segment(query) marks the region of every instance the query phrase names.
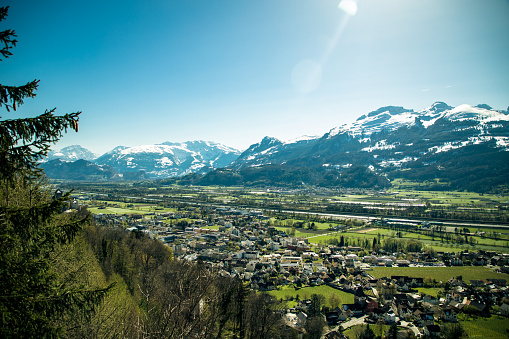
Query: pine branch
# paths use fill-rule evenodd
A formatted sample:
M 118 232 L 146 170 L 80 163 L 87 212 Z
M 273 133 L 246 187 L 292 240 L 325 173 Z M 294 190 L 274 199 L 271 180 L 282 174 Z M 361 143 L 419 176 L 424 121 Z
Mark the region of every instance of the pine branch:
M 26 84 L 21 86 L 5 86 L 0 84 L 0 107 L 5 106 L 5 107 L 9 113 L 11 108 L 16 112 L 17 107 L 21 106 L 24 102 L 23 100 L 26 98 L 33 98 L 36 96 L 35 92 L 38 88 L 39 80 L 36 79 Z
M 0 7 L 0 21 L 3 21 L 7 16 L 8 11 L 9 7 L 10 6 L 5 6 L 7 7 Z
M 11 30 L 7 29 L 9 30 L 0 31 L 0 42 L 4 45 L 0 50 L 0 55 L 1 53 L 4 59 L 8 58 L 13 54 L 9 50 L 16 46 L 17 40 L 13 38 L 17 36 L 14 30 Z M 1 59 L 0 57 L 0 61 L 4 61 Z
M 10 178 L 17 172 L 22 169 L 26 169 L 32 174 L 37 175 L 40 171 L 37 166 L 37 161 L 47 155 L 50 145 L 58 141 L 63 134 L 69 127 L 78 132 L 78 123 L 80 112 L 71 113 L 63 116 L 54 116 L 54 109 L 34 118 L 17 119 L 0 121 L 0 178 Z
M 0 31 L 0 44 L 5 45 L 0 50 L 0 54 L 5 58 L 7 58 L 13 54 L 9 50 L 15 46 L 18 41 L 13 38 L 17 37 L 14 30 L 6 29 L 8 30 Z M 5 7 L 0 7 L 0 21 L 3 21 L 7 16 L 9 6 Z

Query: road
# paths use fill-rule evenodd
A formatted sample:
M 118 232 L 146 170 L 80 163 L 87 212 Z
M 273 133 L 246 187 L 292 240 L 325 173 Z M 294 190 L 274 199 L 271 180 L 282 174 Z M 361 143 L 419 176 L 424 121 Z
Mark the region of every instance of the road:
M 356 325 L 360 325 L 364 324 L 364 319 L 368 316 L 366 315 L 363 316 L 358 318 L 354 318 L 345 322 L 343 322 L 340 326 L 344 328 L 342 329 L 346 329 L 348 328 Z

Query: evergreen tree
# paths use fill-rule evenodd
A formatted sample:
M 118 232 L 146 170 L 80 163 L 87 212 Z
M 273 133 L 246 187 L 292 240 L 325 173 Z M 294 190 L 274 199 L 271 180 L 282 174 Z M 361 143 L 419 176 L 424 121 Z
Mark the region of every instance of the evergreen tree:
M 367 325 L 363 332 L 362 331 L 358 339 L 375 339 L 376 337 L 373 330 L 370 327 L 368 323 Z
M 58 116 L 54 116 L 55 108 L 34 118 L 0 119 L 0 337 L 6 338 L 57 337 L 65 334 L 66 324 L 79 319 L 87 319 L 92 313 L 108 289 L 87 289 L 86 285 L 74 280 L 71 272 L 64 277 L 56 270 L 57 251 L 61 246 L 71 243 L 81 229 L 90 220 L 71 213 L 63 214 L 63 207 L 69 199 L 69 193 L 58 199 L 52 199 L 42 172 L 37 166 L 37 162 L 46 155 L 51 144 L 57 141 L 70 128 L 78 130 L 79 112 Z M 34 80 L 21 86 L 0 85 L 0 107 L 4 107 L 8 112 L 16 111 L 26 98 L 34 98 L 40 80 Z M 8 29 L 0 32 L 1 61 L 12 56 L 11 50 L 17 43 L 15 31 Z M 9 7 L 0 7 L 0 23 L 7 17 Z

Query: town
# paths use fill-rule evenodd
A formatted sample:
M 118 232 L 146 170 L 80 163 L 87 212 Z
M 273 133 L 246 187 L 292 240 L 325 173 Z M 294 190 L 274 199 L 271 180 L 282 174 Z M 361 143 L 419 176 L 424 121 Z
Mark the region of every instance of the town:
M 379 325 L 396 326 L 402 336 L 439 336 L 441 323 L 456 324 L 461 319 L 472 317 L 488 317 L 492 314 L 509 316 L 509 294 L 506 283 L 509 272 L 509 253 L 481 250 L 433 251 L 407 240 L 403 246 L 388 247 L 383 244 L 402 241 L 398 236 L 381 238 L 379 233 L 370 237 L 368 247 L 342 236 L 351 232 L 376 231 L 380 220 L 331 222 L 328 235 L 334 234 L 336 240 L 328 243 L 313 243 L 310 237 L 295 236 L 295 227 L 277 227 L 285 224 L 284 217 L 265 215 L 261 210 L 248 210 L 231 207 L 187 206 L 171 212 L 154 210 L 150 212 L 118 214 L 101 213 L 109 205 L 105 203 L 94 212 L 95 225 L 122 229 L 159 240 L 171 248 L 175 258 L 202 263 L 226 276 L 235 277 L 247 283 L 252 290 L 263 291 L 277 296 L 291 306 L 286 309 L 285 319 L 288 325 L 301 332 L 309 315 L 317 312 L 322 315 L 328 327 L 325 338 L 342 338 L 348 329 L 370 324 L 373 328 Z M 321 286 L 331 290 L 341 297 L 331 297 L 327 300 L 318 294 L 302 294 L 303 290 Z M 455 269 L 468 267 L 477 269 L 473 279 Z M 433 276 L 437 270 L 442 270 L 448 278 L 440 280 Z M 443 228 L 426 222 L 423 229 Z M 87 200 L 75 200 L 75 204 L 85 204 Z M 304 223 L 311 230 L 315 223 Z M 382 268 L 385 275 L 376 274 Z M 399 274 L 406 268 L 409 274 Z M 400 249 L 393 252 L 389 248 Z

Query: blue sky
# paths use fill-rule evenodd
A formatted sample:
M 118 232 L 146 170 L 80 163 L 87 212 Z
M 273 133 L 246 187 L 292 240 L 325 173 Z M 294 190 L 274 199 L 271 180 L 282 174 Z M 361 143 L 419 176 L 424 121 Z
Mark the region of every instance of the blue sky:
M 37 98 L 26 101 L 16 114 L 1 113 L 3 118 L 41 114 L 46 109 L 57 107 L 57 113 L 82 111 L 79 133 L 68 132 L 54 149 L 78 143 L 96 153 L 103 153 L 119 145 L 131 146 L 171 141 L 210 140 L 243 150 L 267 135 L 286 140 L 305 135 L 320 135 L 382 106 L 395 105 L 418 110 L 428 107 L 435 101 L 444 101 L 450 105 L 487 103 L 496 109 L 507 109 L 509 102 L 509 0 L 345 0 L 341 6 L 339 0 L 140 0 L 36 1 L 1 1 L 10 7 L 9 16 L 0 25 L 0 29 L 16 29 L 19 42 L 12 57 L 0 63 L 1 84 L 18 85 L 37 78 L 41 80 Z

